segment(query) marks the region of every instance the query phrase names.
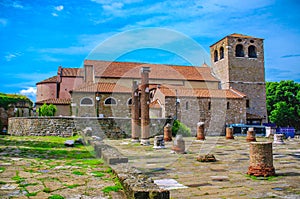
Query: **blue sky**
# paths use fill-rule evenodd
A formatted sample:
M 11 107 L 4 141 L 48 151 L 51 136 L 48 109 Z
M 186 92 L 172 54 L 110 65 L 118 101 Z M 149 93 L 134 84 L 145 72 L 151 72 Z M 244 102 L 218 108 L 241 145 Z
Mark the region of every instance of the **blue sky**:
M 120 61 L 129 61 L 188 65 L 198 63 L 186 58 L 184 54 L 178 56 L 177 49 L 184 51 L 196 59 L 198 52 L 186 45 L 186 41 L 194 41 L 203 47 L 205 51 L 209 52 L 209 46 L 229 34 L 238 33 L 264 38 L 266 77 L 266 81 L 277 81 L 291 79 L 300 82 L 300 24 L 300 4 L 298 0 L 253 0 L 249 1 L 231 0 L 168 0 L 164 1 L 142 0 L 79 0 L 73 1 L 65 0 L 0 0 L 0 60 L 2 77 L 0 87 L 0 92 L 11 93 L 22 93 L 34 99 L 36 83 L 56 74 L 58 66 L 69 67 L 81 67 L 84 58 L 92 58 L 94 53 L 96 58 L 107 60 L 116 59 Z M 156 27 L 156 33 L 150 36 L 155 45 L 145 45 L 146 34 L 140 36 L 136 34 L 131 34 L 136 40 L 128 40 L 127 33 L 131 33 L 137 30 L 144 30 Z M 130 49 L 125 53 L 111 56 L 121 49 Z M 95 53 L 96 46 L 102 46 L 102 51 Z M 136 49 L 125 47 L 134 43 Z M 176 40 L 178 35 L 186 40 Z M 112 45 L 108 48 L 104 48 L 107 43 Z M 163 30 L 164 34 L 160 34 L 159 30 Z M 144 48 L 137 48 L 140 44 Z

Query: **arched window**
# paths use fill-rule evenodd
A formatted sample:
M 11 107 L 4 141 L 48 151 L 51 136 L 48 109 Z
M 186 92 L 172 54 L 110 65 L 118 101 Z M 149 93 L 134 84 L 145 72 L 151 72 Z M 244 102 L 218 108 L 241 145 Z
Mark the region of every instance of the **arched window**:
M 214 52 L 214 62 L 218 61 L 218 51 L 216 49 Z
M 242 44 L 237 44 L 239 45 L 236 45 L 235 53 L 236 57 L 244 57 L 244 48 Z
M 116 99 L 115 99 L 111 97 L 110 97 L 106 99 L 105 98 L 104 105 L 109 105 L 107 106 L 112 105 L 117 105 L 117 103 Z
M 86 98 L 82 98 L 80 102 L 80 105 L 83 106 L 93 106 L 93 102 L 92 98 L 84 97 Z
M 222 46 L 220 49 L 220 59 L 223 59 L 224 57 L 224 48 Z
M 256 47 L 252 45 L 251 44 L 248 48 L 248 57 L 251 58 L 257 58 Z
M 231 103 L 227 102 L 227 109 L 230 109 L 230 104 Z
M 132 98 L 129 98 L 127 101 L 127 105 L 129 106 L 132 105 Z

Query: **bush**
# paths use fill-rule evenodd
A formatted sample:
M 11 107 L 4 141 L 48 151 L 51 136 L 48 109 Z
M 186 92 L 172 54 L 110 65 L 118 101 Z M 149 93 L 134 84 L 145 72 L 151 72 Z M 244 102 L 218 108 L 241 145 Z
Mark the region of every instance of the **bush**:
M 174 137 L 178 134 L 183 135 L 181 136 L 187 137 L 191 136 L 191 129 L 187 127 L 183 122 L 182 124 L 179 120 L 175 120 L 172 127 L 172 136 L 174 136 Z
M 56 106 L 52 104 L 48 105 L 47 104 L 43 104 L 40 108 L 37 109 L 37 111 L 40 117 L 41 116 L 54 116 L 57 110 L 57 107 Z

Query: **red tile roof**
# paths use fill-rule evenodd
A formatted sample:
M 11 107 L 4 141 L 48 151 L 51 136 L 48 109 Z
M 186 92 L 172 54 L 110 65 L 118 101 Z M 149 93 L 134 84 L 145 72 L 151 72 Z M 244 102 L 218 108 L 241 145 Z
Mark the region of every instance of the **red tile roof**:
M 46 103 L 47 104 L 62 105 L 70 104 L 71 103 L 71 99 L 61 99 L 56 98 L 52 99 L 48 99 L 36 102 L 36 104 L 42 104 Z
M 62 76 L 69 77 L 75 77 L 79 75 L 80 73 L 80 68 L 62 68 Z
M 156 100 L 152 102 L 149 104 L 149 108 L 154 108 L 158 109 L 162 107 L 161 106 L 158 99 L 156 99 Z
M 237 99 L 241 99 L 245 97 L 246 95 L 231 89 L 222 90 L 212 89 L 186 88 L 177 88 L 179 89 L 167 87 L 161 87 L 159 90 L 167 97 L 175 97 L 176 95 L 176 91 L 177 89 L 177 96 L 186 97 L 192 97 L 211 98 L 224 98 Z
M 218 81 L 211 73 L 211 68 L 207 67 L 180 66 L 174 65 L 152 64 L 141 63 L 129 62 L 115 62 L 92 60 L 85 60 L 84 63 L 86 65 L 93 65 L 95 72 L 96 76 L 100 77 L 123 78 L 136 78 L 140 79 L 140 71 L 141 67 L 145 66 L 150 67 L 151 71 L 149 74 L 149 79 L 160 79 L 181 80 L 185 80 L 208 81 Z
M 39 85 L 37 84 L 51 83 L 56 83 L 57 81 L 57 76 L 52 76 L 54 77 L 51 77 L 35 84 Z
M 131 88 L 130 88 L 113 83 L 101 83 L 97 82 L 99 83 L 93 83 L 85 84 L 81 86 L 80 87 L 73 90 L 72 92 L 93 92 L 110 93 L 131 93 Z

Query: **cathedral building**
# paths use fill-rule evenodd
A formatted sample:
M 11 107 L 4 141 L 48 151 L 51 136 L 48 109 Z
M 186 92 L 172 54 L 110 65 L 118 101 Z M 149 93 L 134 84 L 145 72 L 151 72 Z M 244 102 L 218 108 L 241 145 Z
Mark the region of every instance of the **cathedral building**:
M 37 108 L 45 103 L 57 105 L 58 109 L 57 115 L 66 115 L 82 117 L 131 117 L 132 95 L 133 82 L 141 83 L 141 67 L 150 67 L 149 80 L 149 105 L 151 118 L 165 118 L 169 117 L 178 119 L 194 130 L 198 121 L 205 122 L 207 134 L 217 134 L 224 129 L 225 125 L 237 123 L 248 124 L 260 124 L 266 120 L 267 116 L 266 106 L 265 85 L 263 39 L 256 38 L 239 34 L 231 34 L 210 46 L 211 66 L 204 64 L 200 66 L 186 66 L 124 62 L 92 60 L 84 60 L 84 68 L 67 68 L 59 67 L 57 75 L 37 83 Z

